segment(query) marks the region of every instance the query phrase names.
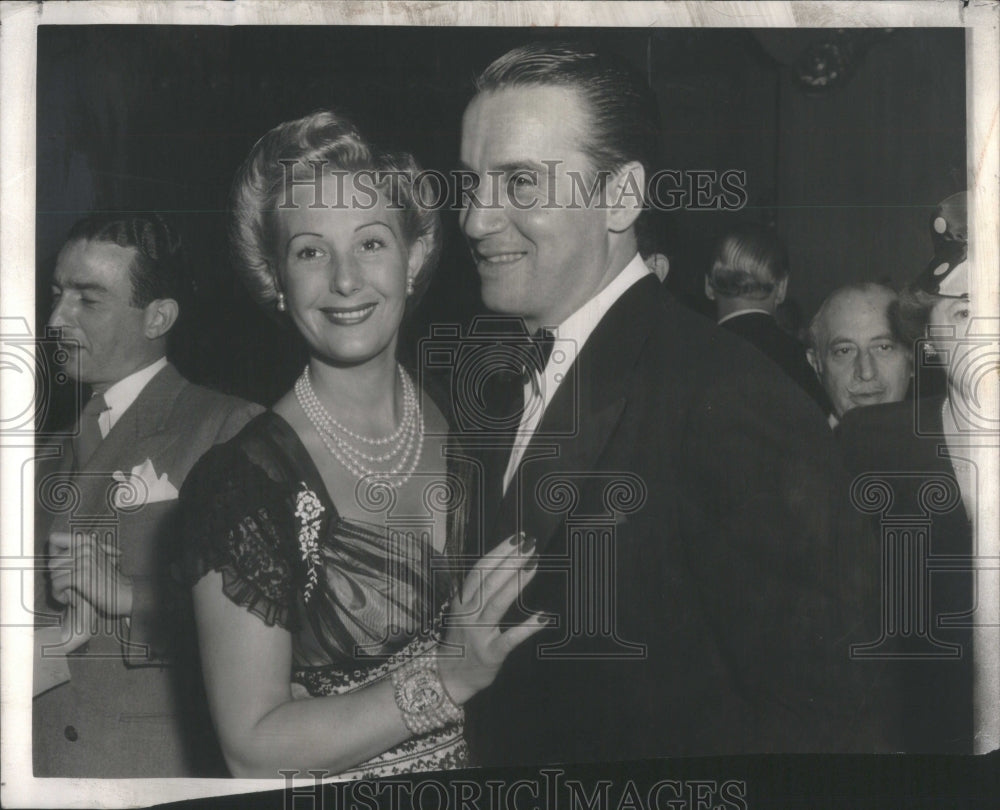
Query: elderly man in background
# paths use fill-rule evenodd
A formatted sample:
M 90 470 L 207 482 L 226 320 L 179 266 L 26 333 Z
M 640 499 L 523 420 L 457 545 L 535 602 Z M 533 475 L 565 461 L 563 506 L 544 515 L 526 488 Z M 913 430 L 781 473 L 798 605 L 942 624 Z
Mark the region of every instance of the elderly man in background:
M 898 296 L 891 288 L 875 283 L 858 283 L 844 286 L 831 293 L 819 308 L 810 325 L 807 357 L 830 398 L 833 408 L 830 424 L 836 425 L 846 412 L 856 407 L 899 401 L 905 399 L 913 371 L 912 354 L 908 347 L 899 341 L 890 324 L 889 309 Z
M 165 571 L 175 545 L 177 491 L 193 464 L 209 447 L 234 435 L 260 407 L 188 383 L 166 359 L 167 341 L 180 313 L 178 300 L 184 272 L 180 242 L 173 228 L 160 216 L 109 213 L 90 216 L 74 225 L 57 259 L 52 285 L 53 306 L 48 325 L 59 330 L 65 373 L 93 390 L 72 434 L 40 462 L 36 475 L 40 504 L 36 515 L 36 545 L 48 543 L 48 603 L 38 607 L 59 613 L 60 625 L 37 628 L 32 742 L 34 776 L 113 777 L 192 776 L 209 769 L 211 731 L 207 716 L 192 718 L 187 699 L 198 691 L 199 680 L 179 681 L 197 670 L 173 666 L 193 629 L 180 620 Z M 73 513 L 62 510 L 58 491 L 74 493 Z

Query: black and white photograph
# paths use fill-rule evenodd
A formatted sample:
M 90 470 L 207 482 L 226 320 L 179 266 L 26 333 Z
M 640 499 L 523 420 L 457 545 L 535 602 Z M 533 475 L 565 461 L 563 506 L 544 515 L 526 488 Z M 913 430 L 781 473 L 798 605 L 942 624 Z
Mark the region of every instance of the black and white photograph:
M 2 803 L 9 807 L 186 807 L 724 809 L 793 808 L 990 807 L 1000 793 L 1000 217 L 1000 5 L 996 2 L 199 2 L 3 2 L 0 29 L 0 450 L 2 454 Z

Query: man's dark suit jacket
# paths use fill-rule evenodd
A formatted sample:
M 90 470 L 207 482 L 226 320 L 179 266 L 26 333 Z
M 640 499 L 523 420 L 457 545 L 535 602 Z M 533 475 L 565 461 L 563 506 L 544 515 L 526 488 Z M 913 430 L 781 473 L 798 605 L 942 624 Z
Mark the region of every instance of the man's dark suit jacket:
M 483 544 L 487 549 L 519 527 L 539 540 L 540 570 L 523 592 L 523 611 L 550 612 L 559 621 L 511 652 L 493 684 L 467 703 L 467 732 L 475 762 L 486 765 L 623 760 L 666 756 L 758 752 L 871 751 L 883 748 L 877 716 L 865 702 L 866 683 L 875 670 L 851 665 L 847 644 L 868 638 L 862 615 L 872 603 L 876 562 L 863 560 L 873 546 L 852 526 L 831 432 L 820 412 L 797 387 L 748 345 L 676 303 L 651 276 L 631 286 L 600 321 L 547 409 L 505 497 L 500 496 L 505 458 L 485 459 Z M 595 611 L 593 594 L 604 594 L 604 604 Z M 481 552 L 472 531 L 470 553 Z
M 897 659 L 888 664 L 887 680 L 893 690 L 882 699 L 895 710 L 895 748 L 910 753 L 973 753 L 973 701 L 972 636 L 968 613 L 976 605 L 969 559 L 973 552 L 972 525 L 963 505 L 942 428 L 943 397 L 936 397 L 850 409 L 836 430 L 848 470 L 857 484 L 855 501 L 866 510 L 880 535 L 885 528 L 886 557 L 885 574 L 896 573 L 895 582 L 921 580 L 920 568 L 926 567 L 926 590 L 918 586 L 914 609 L 923 615 L 922 620 L 906 609 L 907 602 L 889 598 L 886 611 L 895 617 L 877 651 L 905 652 L 914 657 Z M 928 541 L 922 553 L 914 554 L 918 546 L 903 542 L 910 554 L 895 546 L 909 530 L 912 542 L 917 544 L 920 527 L 928 529 Z M 891 578 L 886 584 L 886 595 L 891 597 Z M 911 620 L 905 623 L 898 608 Z
M 166 565 L 173 557 L 177 540 L 177 491 L 196 460 L 215 443 L 231 438 L 261 407 L 187 382 L 171 364 L 154 375 L 80 470 L 73 471 L 73 444 L 67 437 L 35 470 L 39 501 L 36 517 L 36 548 L 43 549 L 50 531 L 114 530 L 122 571 L 133 579 L 133 606 L 130 620 L 114 620 L 68 658 L 71 680 L 42 694 L 33 700 L 33 767 L 35 776 L 122 777 L 189 776 L 206 774 L 214 765 L 203 758 L 216 755 L 205 706 L 197 704 L 201 676 L 191 661 L 193 624 L 183 622 L 184 611 L 174 602 Z M 116 482 L 142 464 L 151 463 L 155 478 L 167 477 L 158 493 L 148 494 L 141 485 L 134 490 L 139 499 L 115 502 Z M 36 605 L 44 593 L 44 582 L 36 583 Z M 200 717 L 190 716 L 193 710 L 204 712 Z M 76 497 L 64 497 L 70 489 Z
M 827 414 L 832 413 L 832 407 L 827 394 L 806 357 L 805 349 L 796 339 L 780 328 L 774 318 L 768 314 L 757 312 L 750 312 L 729 318 L 719 325 L 738 335 L 761 351 L 775 363 L 813 399 Z

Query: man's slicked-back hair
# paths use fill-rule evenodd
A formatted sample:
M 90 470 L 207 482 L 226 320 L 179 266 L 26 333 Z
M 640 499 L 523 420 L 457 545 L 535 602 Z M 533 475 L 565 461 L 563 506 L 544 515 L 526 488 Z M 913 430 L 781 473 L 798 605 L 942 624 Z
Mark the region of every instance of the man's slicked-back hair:
M 164 217 L 157 213 L 96 212 L 74 224 L 67 237 L 67 243 L 79 240 L 113 244 L 137 251 L 130 270 L 132 306 L 141 308 L 158 299 L 180 299 L 187 270 L 181 240 L 176 228 Z
M 595 170 L 613 172 L 629 162 L 638 160 L 645 169 L 648 182 L 656 161 L 659 117 L 656 99 L 644 78 L 625 60 L 612 54 L 603 53 L 585 43 L 537 41 L 515 48 L 493 61 L 475 81 L 477 94 L 515 88 L 556 86 L 576 90 L 588 107 L 590 120 L 583 147 Z
M 735 297 L 762 300 L 772 293 L 777 283 L 788 276 L 789 270 L 788 252 L 784 244 L 773 230 L 753 223 L 744 223 L 727 233 L 718 244 L 708 276 L 709 284 L 718 296 L 731 298 Z

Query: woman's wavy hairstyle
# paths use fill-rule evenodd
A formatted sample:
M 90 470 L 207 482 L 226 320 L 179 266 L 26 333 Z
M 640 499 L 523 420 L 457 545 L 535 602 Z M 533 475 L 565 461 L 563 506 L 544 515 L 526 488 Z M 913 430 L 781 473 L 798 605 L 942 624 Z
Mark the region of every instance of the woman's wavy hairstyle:
M 365 171 L 385 174 L 383 183 L 374 183 L 392 206 L 400 206 L 403 236 L 409 246 L 422 236 L 428 245 L 424 261 L 418 272 L 407 309 L 411 309 L 425 291 L 441 249 L 441 227 L 437 211 L 422 205 L 420 169 L 411 155 L 404 153 L 385 153 L 372 146 L 347 117 L 331 110 L 319 110 L 301 118 L 279 124 L 259 139 L 235 177 L 231 194 L 229 235 L 232 254 L 237 272 L 256 301 L 267 309 L 273 309 L 278 294 L 277 277 L 278 257 L 274 245 L 279 194 L 285 190 L 287 173 L 297 164 L 313 168 L 313 162 L 320 162 L 327 169 L 350 172 Z

